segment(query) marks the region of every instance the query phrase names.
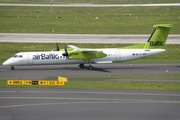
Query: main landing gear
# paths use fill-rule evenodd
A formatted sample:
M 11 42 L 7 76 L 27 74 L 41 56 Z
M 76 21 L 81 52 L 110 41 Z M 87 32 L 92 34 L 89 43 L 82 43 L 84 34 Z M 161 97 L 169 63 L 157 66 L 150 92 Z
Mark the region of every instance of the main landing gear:
M 83 63 L 79 64 L 79 67 L 83 69 L 85 67 Z M 93 66 L 91 66 L 91 64 L 88 66 L 88 70 L 93 70 Z
M 15 70 L 15 67 L 11 66 L 11 70 Z
M 80 63 L 82 64 L 79 64 L 80 69 L 81 68 L 84 68 L 84 64 Z
M 89 70 L 93 70 L 93 66 L 89 65 L 88 68 Z

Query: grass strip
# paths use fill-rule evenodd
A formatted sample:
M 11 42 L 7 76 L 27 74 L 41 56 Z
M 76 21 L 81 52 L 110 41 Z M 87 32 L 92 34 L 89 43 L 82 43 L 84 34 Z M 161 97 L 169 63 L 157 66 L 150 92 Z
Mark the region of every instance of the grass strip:
M 118 90 L 150 90 L 167 91 L 180 91 L 180 82 L 176 83 L 178 82 L 131 82 L 113 81 L 70 81 L 63 86 L 40 86 L 36 85 L 32 86 L 25 86 L 7 85 L 7 81 L 5 80 L 0 80 L 0 88 L 59 88 L 76 89 L 101 89 Z
M 137 78 L 142 79 L 149 79 L 147 78 L 154 79 L 164 79 L 162 78 L 167 79 L 180 79 L 180 74 L 170 74 L 166 73 L 168 74 L 164 74 L 150 75 L 111 75 L 97 76 L 68 76 L 68 78 L 104 78 L 109 79 L 107 78 L 116 79 L 135 79 L 133 78 L 139 79 Z M 57 78 L 56 76 L 55 78 Z
M 0 25 L 1 27 L 0 32 L 3 33 L 45 33 L 68 34 L 151 34 L 152 30 L 153 30 L 152 26 L 155 24 L 170 23 L 174 25 L 169 34 L 180 34 L 180 21 L 179 23 L 180 17 L 179 18 L 180 10 L 179 6 L 158 7 L 160 6 L 152 7 L 53 7 L 53 11 L 51 11 L 50 7 L 40 7 L 38 6 L 32 7 L 2 6 L 0 8 Z
M 56 4 L 58 3 L 60 4 L 64 4 L 71 3 L 69 4 L 78 3 L 82 3 L 80 4 L 84 3 L 87 4 L 85 3 L 102 4 L 147 4 L 162 3 L 179 3 L 179 0 L 153 0 L 150 1 L 146 0 L 53 0 L 52 2 Z M 16 3 L 27 4 L 40 4 L 38 3 L 45 4 L 50 4 L 51 2 L 51 0 L 0 0 L 1 3 L 14 3 L 18 4 Z

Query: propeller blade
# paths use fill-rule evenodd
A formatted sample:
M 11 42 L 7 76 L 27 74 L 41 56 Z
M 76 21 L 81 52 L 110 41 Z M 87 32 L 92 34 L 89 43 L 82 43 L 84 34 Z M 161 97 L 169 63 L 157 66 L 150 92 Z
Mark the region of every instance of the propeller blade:
M 66 53 L 67 53 L 67 46 L 64 47 L 66 48 L 64 48 Z
M 56 51 L 59 51 L 59 47 L 57 42 L 56 45 Z
M 64 50 L 65 52 L 61 54 L 64 56 L 66 56 L 66 59 L 68 57 L 67 46 L 65 46 Z

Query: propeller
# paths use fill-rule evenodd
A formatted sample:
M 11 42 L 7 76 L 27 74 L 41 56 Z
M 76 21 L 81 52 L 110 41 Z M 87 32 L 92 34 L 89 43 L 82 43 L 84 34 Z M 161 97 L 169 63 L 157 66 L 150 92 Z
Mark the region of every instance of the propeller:
M 56 51 L 59 51 L 59 47 L 57 42 L 56 45 Z
M 67 46 L 65 46 L 64 50 L 65 52 L 61 54 L 64 56 L 66 56 L 66 59 L 68 57 Z

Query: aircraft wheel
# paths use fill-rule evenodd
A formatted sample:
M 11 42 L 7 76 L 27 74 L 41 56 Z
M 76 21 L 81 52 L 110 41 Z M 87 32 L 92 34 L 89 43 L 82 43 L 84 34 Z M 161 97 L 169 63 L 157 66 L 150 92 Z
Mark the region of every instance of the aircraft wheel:
M 14 68 L 12 65 L 11 70 L 15 70 L 15 66 Z
M 93 70 L 93 66 L 89 66 L 88 68 L 89 70 Z
M 80 69 L 81 68 L 84 68 L 84 64 L 79 64 Z

